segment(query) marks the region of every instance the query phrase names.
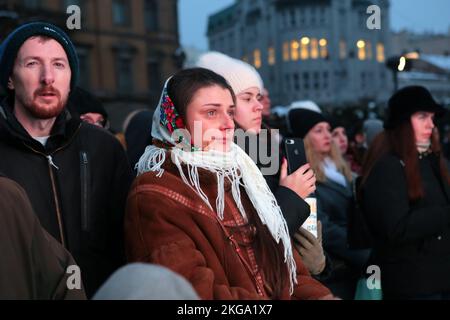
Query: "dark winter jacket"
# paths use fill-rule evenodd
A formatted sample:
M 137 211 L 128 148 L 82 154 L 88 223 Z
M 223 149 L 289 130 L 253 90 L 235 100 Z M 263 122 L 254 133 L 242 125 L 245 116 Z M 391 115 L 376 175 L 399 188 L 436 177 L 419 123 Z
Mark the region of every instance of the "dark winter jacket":
M 144 152 L 146 147 L 152 143 L 152 138 L 151 134 L 152 126 L 153 111 L 147 110 L 142 110 L 134 115 L 130 121 L 124 133 L 126 142 L 128 158 L 133 169 L 135 168 L 135 166 Z M 136 170 L 133 171 L 136 173 Z
M 15 182 L 0 175 L 0 250 L 2 258 L 0 260 L 0 300 L 7 299 L 85 299 L 85 294 L 81 282 L 72 282 L 69 277 L 74 273 L 67 273 L 68 267 L 76 264 L 70 254 L 52 237 L 42 228 L 37 217 L 33 211 L 31 204 L 24 190 Z M 76 286 L 70 289 L 67 285 L 67 280 Z M 79 283 L 80 287 L 76 288 Z
M 345 187 L 331 180 L 327 180 L 324 182 L 318 182 L 316 192 L 317 201 L 318 219 L 322 224 L 323 244 L 324 248 L 333 258 L 342 260 L 357 270 L 362 270 L 368 260 L 369 254 L 369 250 L 353 250 L 349 249 L 347 238 L 347 215 L 353 204 L 352 188 L 350 184 Z
M 57 117 L 49 139 L 45 147 L 30 136 L 14 116 L 12 110 L 4 99 L 0 108 L 0 170 L 23 187 L 30 198 L 33 208 L 43 227 L 69 250 L 80 266 L 88 297 L 104 282 L 108 276 L 124 262 L 123 245 L 123 221 L 125 201 L 132 177 L 130 168 L 124 151 L 120 144 L 113 136 L 102 129 L 73 118 L 68 111 L 64 111 Z
M 346 187 L 327 179 L 325 182 L 318 182 L 316 191 L 318 218 L 322 224 L 323 247 L 329 258 L 327 263 L 330 263 L 328 276 L 321 279 L 326 286 L 336 295 L 346 300 L 351 300 L 354 298 L 356 282 L 362 276 L 370 254 L 370 250 L 356 250 L 350 249 L 348 245 L 347 228 L 347 215 L 353 204 L 352 188 L 350 184 Z
M 410 203 L 408 199 L 406 178 L 403 165 L 399 158 L 393 155 L 387 155 L 381 158 L 375 165 L 362 189 L 363 208 L 369 228 L 375 243 L 374 254 L 374 259 L 381 269 L 381 283 L 383 292 L 392 297 L 399 296 L 412 296 L 450 292 L 450 185 L 442 179 L 438 167 L 438 157 L 433 154 L 423 157 L 419 160 L 420 171 L 425 197 L 416 203 Z

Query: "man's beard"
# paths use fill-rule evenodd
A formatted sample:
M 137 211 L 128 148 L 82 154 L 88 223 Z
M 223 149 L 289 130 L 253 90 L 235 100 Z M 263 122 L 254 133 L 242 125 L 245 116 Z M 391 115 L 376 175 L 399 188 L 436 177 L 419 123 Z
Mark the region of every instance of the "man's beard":
M 41 88 L 35 91 L 33 95 L 33 100 L 29 103 L 23 104 L 28 113 L 34 117 L 38 119 L 44 120 L 51 119 L 57 117 L 61 113 L 64 108 L 67 101 L 67 97 L 62 98 L 60 92 L 52 87 L 47 88 Z M 52 93 L 55 97 L 56 103 L 48 104 L 42 102 L 38 102 L 42 93 Z

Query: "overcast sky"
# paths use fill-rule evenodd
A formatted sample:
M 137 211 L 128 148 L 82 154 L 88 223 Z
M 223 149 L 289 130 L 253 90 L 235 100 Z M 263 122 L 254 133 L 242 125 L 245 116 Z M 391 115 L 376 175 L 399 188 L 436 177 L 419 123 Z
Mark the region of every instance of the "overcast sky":
M 390 15 L 391 29 L 397 31 L 404 28 L 417 32 L 424 32 L 447 33 L 450 26 L 450 0 L 391 0 L 391 8 Z M 232 4 L 235 0 L 179 0 L 180 38 L 182 46 L 193 46 L 203 50 L 207 50 L 207 45 L 206 29 L 208 16 Z

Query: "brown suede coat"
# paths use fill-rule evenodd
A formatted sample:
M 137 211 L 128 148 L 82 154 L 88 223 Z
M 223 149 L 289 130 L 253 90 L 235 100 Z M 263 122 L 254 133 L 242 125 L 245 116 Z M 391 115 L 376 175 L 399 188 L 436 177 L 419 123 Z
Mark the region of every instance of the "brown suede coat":
M 203 299 L 268 299 L 267 295 L 258 290 L 258 273 L 254 273 L 245 265 L 251 265 L 252 252 L 241 245 L 246 228 L 238 228 L 241 232 L 230 231 L 236 224 L 236 217 L 239 213 L 232 196 L 230 183 L 225 185 L 225 200 L 224 221 L 219 221 L 215 212 L 210 209 L 193 190 L 182 181 L 177 169 L 168 158 L 164 165 L 164 174 L 159 179 L 154 172 L 145 173 L 136 179 L 129 194 L 125 222 L 125 229 L 127 258 L 131 262 L 146 262 L 160 264 L 182 275 L 192 284 L 199 296 Z M 297 284 L 294 289 L 294 295 L 290 296 L 288 283 L 282 295 L 282 299 L 318 299 L 330 296 L 330 291 L 310 276 L 299 255 L 294 250 L 294 257 L 297 264 Z M 216 176 L 204 170 L 199 170 L 202 189 L 208 196 L 210 202 L 214 207 L 217 191 Z M 248 216 L 257 214 L 242 188 L 241 193 L 243 205 Z M 264 270 L 271 267 L 269 263 L 260 267 Z M 265 281 L 263 276 L 260 280 Z

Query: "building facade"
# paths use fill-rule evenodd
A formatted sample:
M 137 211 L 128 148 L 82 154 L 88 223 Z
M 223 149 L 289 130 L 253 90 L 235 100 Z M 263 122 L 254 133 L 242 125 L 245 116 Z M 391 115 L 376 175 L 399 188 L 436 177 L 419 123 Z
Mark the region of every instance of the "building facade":
M 439 102 L 446 105 L 450 105 L 450 27 L 447 34 L 421 34 L 405 31 L 395 32 L 392 36 L 392 53 L 397 56 L 403 55 L 408 56 L 413 55 L 412 64 L 410 72 L 403 72 L 399 73 L 399 88 L 410 85 L 421 85 L 426 87 Z
M 0 0 L 0 20 L 1 28 L 0 41 L 17 25 L 27 21 L 40 20 L 52 22 L 67 31 L 76 46 L 80 61 L 80 75 L 79 86 L 90 91 L 102 99 L 109 114 L 113 128 L 120 131 L 123 120 L 130 111 L 142 108 L 155 108 L 165 78 L 177 71 L 181 66 L 177 54 L 179 47 L 177 0 L 135 0 L 131 1 L 121 0 Z M 71 5 L 77 5 L 81 10 L 81 30 L 68 30 L 66 23 L 70 16 L 66 9 Z
M 365 103 L 369 101 L 384 102 L 392 92 L 393 83 L 389 71 L 385 66 L 385 60 L 389 54 L 390 45 L 389 36 L 389 1 L 337 0 L 237 0 L 233 5 L 209 17 L 207 34 L 210 48 L 251 63 L 258 69 L 275 104 L 287 105 L 296 100 L 312 100 L 323 106 L 337 107 Z M 381 29 L 370 30 L 366 23 L 369 16 L 366 9 L 373 4 L 378 5 L 381 10 Z
M 411 52 L 417 52 L 420 54 L 450 56 L 450 26 L 447 34 L 418 34 L 406 31 L 394 32 L 392 35 L 392 53 L 396 55 L 400 55 Z

